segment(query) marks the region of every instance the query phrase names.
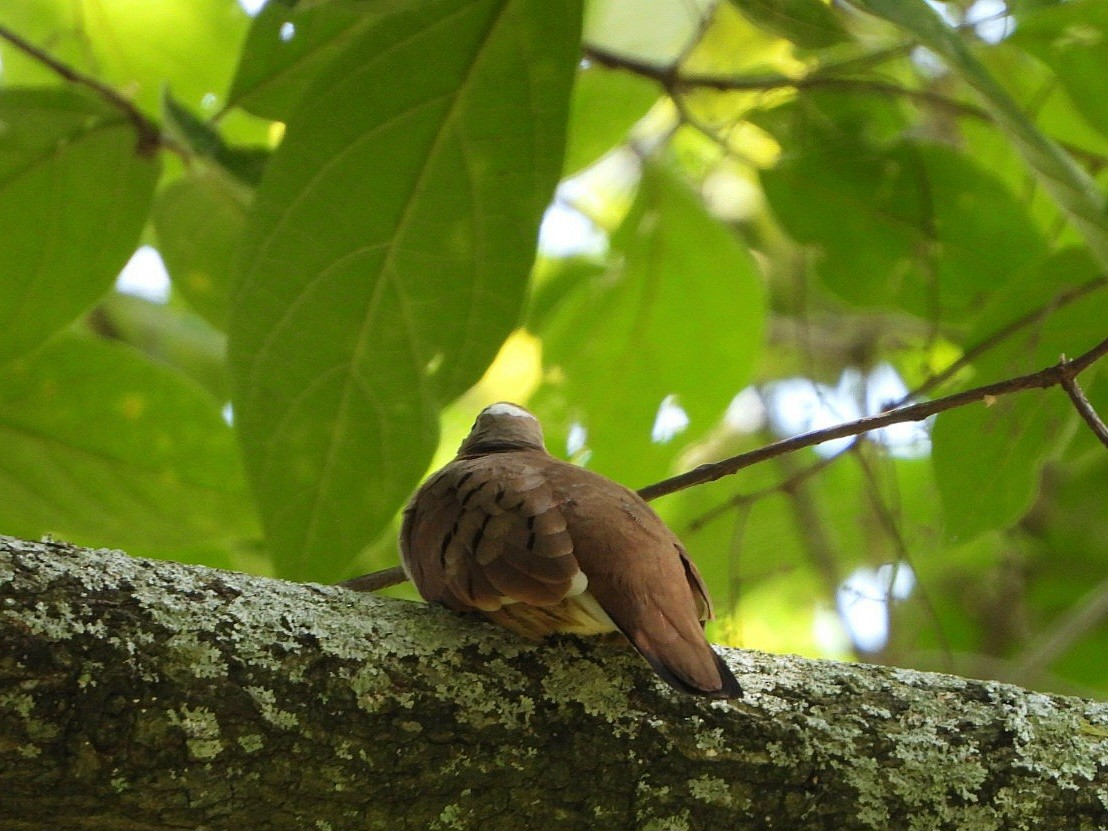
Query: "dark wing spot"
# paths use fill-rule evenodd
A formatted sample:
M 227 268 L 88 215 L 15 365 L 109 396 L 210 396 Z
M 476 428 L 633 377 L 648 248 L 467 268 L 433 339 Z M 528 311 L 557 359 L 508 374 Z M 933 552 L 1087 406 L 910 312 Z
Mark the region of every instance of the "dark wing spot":
M 453 527 L 444 537 L 441 545 L 439 558 L 440 562 L 440 567 L 445 570 L 446 566 L 445 560 L 448 548 L 457 531 L 457 523 Z
M 480 527 L 476 530 L 471 546 L 471 551 L 476 553 L 481 542 L 487 525 L 491 518 L 491 516 L 485 516 L 484 520 Z

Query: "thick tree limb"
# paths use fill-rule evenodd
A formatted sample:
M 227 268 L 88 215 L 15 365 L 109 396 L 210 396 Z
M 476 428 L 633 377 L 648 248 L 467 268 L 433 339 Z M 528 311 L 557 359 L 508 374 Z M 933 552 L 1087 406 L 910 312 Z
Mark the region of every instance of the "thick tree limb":
M 535 646 L 474 620 L 429 607 L 316 585 L 301 585 L 48 543 L 27 543 L 0 536 L 0 826 L 6 829 L 225 829 L 642 828 L 665 829 L 775 828 L 1084 829 L 1108 827 L 1108 705 L 953 677 L 730 650 L 727 656 L 748 693 L 738 703 L 709 702 L 668 693 L 629 649 L 571 638 Z

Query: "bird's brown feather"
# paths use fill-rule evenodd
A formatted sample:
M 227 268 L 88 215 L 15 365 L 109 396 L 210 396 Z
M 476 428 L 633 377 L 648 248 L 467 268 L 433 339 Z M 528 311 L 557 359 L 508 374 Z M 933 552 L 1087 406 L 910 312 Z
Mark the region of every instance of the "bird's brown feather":
M 638 495 L 613 481 L 550 456 L 542 446 L 537 420 L 533 429 L 518 416 L 502 416 L 507 422 L 485 417 L 491 408 L 483 412 L 457 458 L 433 476 L 413 497 L 405 513 L 400 542 L 404 565 L 423 597 L 460 611 L 479 611 L 509 629 L 534 638 L 558 632 L 591 634 L 619 629 L 667 682 L 687 692 L 718 697 L 739 695 L 738 683 L 704 638 L 702 623 L 713 615 L 707 589 L 677 538 Z

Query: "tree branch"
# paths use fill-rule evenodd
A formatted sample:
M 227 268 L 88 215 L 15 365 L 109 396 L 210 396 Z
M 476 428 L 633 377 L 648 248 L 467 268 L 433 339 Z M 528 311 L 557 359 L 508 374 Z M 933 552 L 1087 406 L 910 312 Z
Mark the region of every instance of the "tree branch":
M 1103 444 L 1108 448 L 1108 427 L 1098 415 L 1082 389 L 1072 375 L 1067 375 L 1061 379 L 1061 384 L 1070 398 L 1075 408 L 1092 431 Z M 1067 360 L 1063 357 L 1061 362 L 1065 365 Z
M 6 26 L 0 24 L 0 38 L 47 67 L 66 80 L 92 90 L 114 108 L 122 112 L 133 124 L 137 134 L 137 152 L 142 155 L 152 155 L 165 143 L 159 126 L 143 114 L 134 104 L 111 87 L 90 76 L 84 74 L 53 57 Z
M 1002 343 L 1020 331 L 1046 318 L 1046 316 L 1098 290 L 1108 287 L 1108 276 L 1102 275 L 1086 282 L 1060 293 L 1047 303 L 1029 312 L 997 330 L 988 336 L 968 347 L 959 358 L 943 370 L 928 377 L 926 381 L 913 390 L 904 400 L 926 393 L 948 380 L 975 360 L 982 354 Z
M 586 44 L 582 50 L 583 58 L 602 66 L 633 73 L 658 83 L 680 108 L 681 89 L 702 88 L 723 91 L 769 91 L 779 89 L 810 90 L 814 89 L 837 90 L 849 93 L 882 95 L 903 98 L 949 111 L 958 116 L 991 122 L 991 116 L 983 108 L 932 91 L 903 86 L 889 81 L 830 74 L 812 74 L 798 78 L 781 75 L 746 76 L 733 74 L 680 73 L 681 58 L 670 64 L 663 65 Z M 1070 154 L 1097 170 L 1107 163 L 1105 157 L 1073 144 L 1059 140 L 1059 144 Z M 824 72 L 842 72 L 850 66 L 845 62 L 837 66 L 823 67 Z M 882 60 L 900 52 L 899 48 L 872 57 Z M 704 132 L 707 126 L 690 121 L 693 127 Z
M 338 585 L 351 590 L 361 592 L 374 592 L 382 589 L 401 584 L 407 581 L 408 577 L 401 566 L 395 566 L 343 581 Z
M 397 828 L 519 829 L 636 828 L 852 828 L 1091 828 L 1108 826 L 1108 704 L 1030 693 L 1007 685 L 904 670 L 725 650 L 747 691 L 742 701 L 714 702 L 671 694 L 629 648 L 571 637 L 534 645 L 479 621 L 425 605 L 69 546 L 0 538 L 0 824 L 11 831 L 50 828 L 146 831 L 183 828 L 334 829 Z
M 639 495 L 649 500 L 732 474 L 741 469 L 780 455 L 840 438 L 857 435 L 898 423 L 921 421 L 935 414 L 969 404 L 1023 391 L 1062 385 L 1067 378 L 1072 378 L 1108 353 L 1108 338 L 1073 361 L 1063 361 L 1037 372 L 974 388 L 933 400 L 895 408 L 883 413 L 796 436 L 718 462 L 701 465 L 692 470 L 640 489 Z
M 980 108 L 927 90 L 915 89 L 879 80 L 822 75 L 810 75 L 798 78 L 781 75 L 748 76 L 729 74 L 681 73 L 679 61 L 669 65 L 663 65 L 610 51 L 593 45 L 586 45 L 581 52 L 587 60 L 608 68 L 625 70 L 654 81 L 674 97 L 681 89 L 702 88 L 723 91 L 768 91 L 778 89 L 808 90 L 813 89 L 840 89 L 855 92 L 903 97 L 953 111 L 957 114 L 988 120 L 988 114 Z

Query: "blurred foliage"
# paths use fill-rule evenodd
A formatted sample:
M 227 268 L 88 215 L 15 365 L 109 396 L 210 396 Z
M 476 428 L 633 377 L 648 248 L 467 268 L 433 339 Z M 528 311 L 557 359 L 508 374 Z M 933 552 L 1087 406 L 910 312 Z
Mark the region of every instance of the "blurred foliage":
M 619 1 L 435 0 L 429 3 L 271 0 L 252 20 L 234 0 L 102 3 L 36 0 L 0 7 L 0 26 L 32 43 L 38 55 L 0 38 L 0 530 L 326 582 L 395 563 L 397 512 L 424 473 L 449 458 L 480 406 L 502 398 L 529 404 L 545 421 L 550 450 L 638 487 L 789 435 L 877 412 L 911 395 L 918 401 L 1027 373 L 1087 350 L 1108 336 L 1108 219 L 1103 191 L 1108 163 L 1108 112 L 1102 90 L 1108 15 L 1100 0 L 1013 2 L 653 0 L 650 15 Z M 685 540 L 718 601 L 713 637 L 734 644 L 957 671 L 1052 690 L 1108 697 L 1108 452 L 1056 388 L 960 407 L 926 422 L 783 456 L 657 501 L 657 508 Z M 128 256 L 142 243 L 159 249 L 172 282 L 167 301 L 136 298 L 111 287 Z M 1080 378 L 1095 408 L 1108 413 L 1108 376 L 1096 365 Z M 154 155 L 138 148 L 135 118 L 155 118 L 166 138 Z M 62 77 L 47 54 L 91 83 Z

